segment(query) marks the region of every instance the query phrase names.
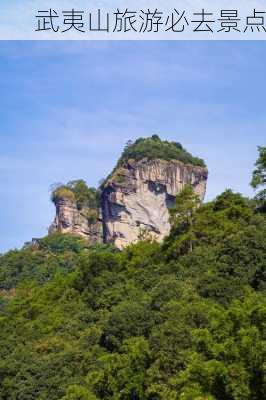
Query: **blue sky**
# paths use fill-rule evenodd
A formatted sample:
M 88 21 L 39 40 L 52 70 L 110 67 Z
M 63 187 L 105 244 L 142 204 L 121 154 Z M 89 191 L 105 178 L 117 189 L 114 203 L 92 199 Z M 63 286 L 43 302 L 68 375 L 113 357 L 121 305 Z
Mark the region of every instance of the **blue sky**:
M 221 16 L 221 10 L 231 10 L 232 6 L 232 0 L 183 0 L 180 3 L 175 0 L 157 0 L 155 5 L 154 0 L 127 0 L 126 5 L 124 0 L 91 0 L 89 1 L 79 0 L 40 0 L 1 0 L 1 10 L 3 17 L 0 26 L 0 38 L 5 39 L 33 40 L 40 39 L 76 39 L 89 40 L 96 37 L 103 39 L 118 38 L 117 34 L 112 32 L 107 33 L 101 32 L 92 32 L 84 34 L 73 30 L 68 31 L 62 35 L 61 33 L 54 35 L 53 31 L 35 32 L 37 25 L 36 14 L 39 15 L 38 10 L 49 10 L 51 6 L 58 14 L 60 18 L 63 10 L 83 10 L 85 26 L 90 11 L 93 15 L 99 8 L 103 13 L 108 11 L 112 20 L 112 13 L 118 9 L 121 11 L 129 10 L 134 11 L 138 14 L 140 10 L 148 10 L 155 11 L 156 8 L 164 14 L 169 15 L 176 8 L 181 12 L 185 11 L 188 21 L 193 21 L 193 15 L 203 9 L 208 12 L 212 12 L 214 19 L 219 25 L 215 28 L 213 27 L 217 24 L 211 25 L 214 29 L 214 33 L 206 36 L 206 32 L 194 34 L 192 24 L 182 32 L 182 39 L 204 39 L 213 37 L 218 40 L 222 39 L 255 40 L 265 40 L 264 31 L 258 33 L 256 29 L 253 32 L 249 29 L 243 34 L 246 24 L 246 17 L 253 15 L 254 8 L 257 12 L 265 12 L 265 0 L 234 0 L 233 5 L 233 10 L 236 10 L 239 18 L 238 27 L 242 33 L 239 33 L 233 29 L 229 32 L 221 32 L 217 33 L 216 29 L 219 30 L 220 23 L 216 20 Z M 159 39 L 177 38 L 176 33 L 158 31 L 160 32 L 154 33 L 150 32 L 144 37 L 157 40 Z M 143 36 L 133 32 L 126 33 L 126 38 L 140 39 Z
M 54 208 L 49 199 L 49 186 L 56 182 L 64 182 L 82 177 L 92 186 L 97 186 L 99 180 L 107 175 L 113 167 L 124 145 L 128 139 L 159 134 L 162 138 L 181 142 L 185 148 L 195 155 L 205 159 L 210 172 L 207 195 L 209 201 L 226 188 L 230 187 L 251 197 L 253 193 L 249 185 L 250 177 L 257 154 L 257 145 L 265 145 L 265 94 L 266 84 L 265 75 L 266 55 L 264 42 L 106 42 L 0 42 L 0 125 L 0 252 L 23 245 L 25 241 L 45 235 L 54 215 Z

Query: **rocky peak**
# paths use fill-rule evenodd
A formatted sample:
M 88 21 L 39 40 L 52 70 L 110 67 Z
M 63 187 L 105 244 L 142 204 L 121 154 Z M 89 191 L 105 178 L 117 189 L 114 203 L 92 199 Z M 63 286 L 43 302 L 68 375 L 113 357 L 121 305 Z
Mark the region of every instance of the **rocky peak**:
M 129 160 L 125 166 L 117 168 L 104 185 L 102 193 L 102 206 L 104 242 L 113 242 L 115 246 L 121 249 L 130 243 L 137 241 L 142 233 L 146 231 L 150 235 L 160 241 L 169 233 L 170 229 L 168 208 L 173 204 L 175 197 L 187 183 L 192 185 L 202 201 L 205 195 L 207 178 L 208 173 L 206 168 L 190 165 L 186 165 L 177 160 L 173 160 L 169 161 L 157 159 L 151 160 L 144 159 L 139 161 Z
M 139 139 L 133 144 L 127 145 L 113 172 L 102 185 L 99 191 L 101 200 L 95 205 L 95 193 L 92 189 L 84 187 L 84 181 L 74 181 L 57 189 L 53 198 L 56 208 L 56 217 L 49 230 L 50 233 L 57 231 L 77 234 L 87 238 L 90 243 L 113 243 L 117 248 L 121 249 L 131 243 L 135 242 L 144 235 L 148 235 L 160 241 L 169 233 L 170 229 L 168 208 L 173 204 L 175 197 L 183 188 L 187 184 L 191 184 L 202 201 L 205 195 L 208 172 L 203 161 L 193 157 L 178 143 L 162 141 L 156 136 L 146 139 Z
M 74 192 L 66 186 L 61 186 L 55 190 L 52 199 L 56 208 L 56 215 L 54 220 L 49 229 L 49 234 L 56 232 L 76 234 L 85 238 L 92 244 L 103 242 L 101 211 L 100 207 L 96 210 L 88 204 L 79 204 Z

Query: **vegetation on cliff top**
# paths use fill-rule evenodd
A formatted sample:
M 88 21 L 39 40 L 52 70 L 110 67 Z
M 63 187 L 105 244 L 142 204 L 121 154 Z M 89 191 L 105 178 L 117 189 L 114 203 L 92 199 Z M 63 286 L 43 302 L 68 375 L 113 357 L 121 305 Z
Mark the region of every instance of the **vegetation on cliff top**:
M 84 216 L 92 223 L 96 222 L 98 216 L 98 212 L 100 200 L 99 194 L 96 189 L 88 186 L 84 180 L 76 180 L 68 182 L 67 184 L 57 184 L 53 185 L 51 194 L 51 198 L 54 203 L 59 200 L 63 199 L 67 199 L 71 201 L 76 203 L 78 209 L 83 211 Z
M 89 248 L 84 240 L 70 235 L 55 234 L 41 240 L 38 246 L 8 253 L 0 257 L 0 280 L 1 284 L 0 323 L 0 399 L 25 400 L 257 400 L 264 398 L 265 322 L 266 314 L 265 291 L 266 215 L 257 198 L 251 201 L 228 189 L 211 202 L 197 206 L 198 200 L 189 186 L 178 195 L 171 212 L 171 232 L 162 245 L 146 239 L 119 252 L 109 246 L 101 245 Z
M 180 143 L 174 142 L 164 141 L 160 139 L 158 135 L 153 135 L 152 137 L 146 138 L 139 138 L 133 144 L 131 141 L 127 143 L 121 156 L 118 162 L 118 166 L 121 166 L 130 159 L 139 160 L 146 158 L 150 160 L 152 159 L 173 160 L 178 160 L 186 164 L 191 164 L 197 166 L 205 167 L 206 166 L 203 160 L 199 158 L 193 156 L 188 152 L 184 149 Z

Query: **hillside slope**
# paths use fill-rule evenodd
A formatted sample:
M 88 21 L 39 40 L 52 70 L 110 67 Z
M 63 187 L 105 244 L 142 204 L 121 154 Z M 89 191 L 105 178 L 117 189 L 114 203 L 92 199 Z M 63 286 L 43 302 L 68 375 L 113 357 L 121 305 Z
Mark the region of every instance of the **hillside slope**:
M 265 292 L 266 218 L 264 212 L 259 212 L 254 203 L 228 190 L 211 203 L 196 206 L 194 193 L 187 188 L 177 198 L 171 214 L 171 234 L 160 244 L 148 238 L 128 247 L 120 252 L 109 245 L 97 245 L 91 248 L 82 238 L 65 234 L 53 234 L 39 241 L 38 245 L 10 252 L 0 257 L 1 312 L 0 347 L 0 399 L 25 400 L 216 400 L 260 400 L 264 397 L 263 364 L 265 357 L 264 326 L 266 313 Z

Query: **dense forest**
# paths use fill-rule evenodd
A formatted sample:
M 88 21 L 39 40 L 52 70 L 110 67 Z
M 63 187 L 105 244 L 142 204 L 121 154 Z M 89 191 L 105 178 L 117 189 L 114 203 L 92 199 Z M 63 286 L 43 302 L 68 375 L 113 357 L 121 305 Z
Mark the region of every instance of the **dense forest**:
M 0 400 L 255 400 L 263 400 L 266 390 L 264 378 L 265 368 L 265 331 L 266 311 L 265 292 L 266 240 L 266 199 L 264 186 L 266 182 L 266 148 L 261 146 L 251 184 L 258 191 L 253 200 L 227 189 L 213 201 L 200 205 L 191 187 L 187 186 L 176 198 L 174 206 L 170 210 L 171 233 L 160 245 L 148 237 L 120 252 L 108 245 L 88 246 L 83 239 L 71 235 L 53 234 L 19 250 L 10 251 L 0 257 L 0 342 Z

